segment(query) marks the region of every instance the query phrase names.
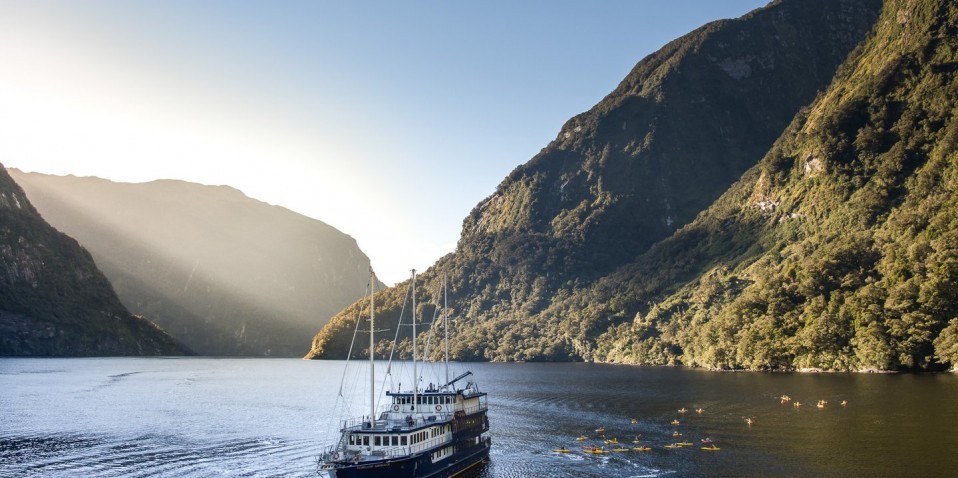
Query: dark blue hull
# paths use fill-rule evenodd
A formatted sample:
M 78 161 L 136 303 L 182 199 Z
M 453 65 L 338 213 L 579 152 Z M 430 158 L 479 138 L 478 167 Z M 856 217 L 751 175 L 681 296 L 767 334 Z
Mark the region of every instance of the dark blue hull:
M 447 458 L 434 463 L 431 459 L 431 453 L 425 453 L 415 456 L 372 463 L 351 465 L 328 470 L 331 478 L 444 478 L 457 476 L 479 465 L 487 459 L 492 440 L 487 439 L 479 444 L 464 450 L 455 453 Z

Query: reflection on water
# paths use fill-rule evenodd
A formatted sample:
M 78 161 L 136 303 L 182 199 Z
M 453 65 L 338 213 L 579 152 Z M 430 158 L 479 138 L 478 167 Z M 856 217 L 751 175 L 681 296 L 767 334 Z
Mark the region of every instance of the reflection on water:
M 462 368 L 472 370 L 489 399 L 493 441 L 490 462 L 472 473 L 479 478 L 550 476 L 562 477 L 825 476 L 940 476 L 943 470 L 958 469 L 955 449 L 958 443 L 957 377 L 949 374 L 907 375 L 718 373 L 674 368 L 643 368 L 586 364 L 462 364 Z M 319 446 L 338 436 L 331 408 L 342 371 L 342 363 L 273 359 L 0 359 L 0 476 L 314 476 Z M 602 437 L 630 446 L 637 436 L 650 452 L 623 451 L 594 456 L 580 452 L 584 444 L 614 448 L 602 442 Z M 721 451 L 701 451 L 699 439 L 710 437 Z M 679 440 L 695 446 L 668 449 L 664 446 Z M 572 453 L 552 452 L 558 447 L 570 448 Z M 828 400 L 824 408 L 815 407 L 818 400 Z M 782 403 L 780 396 L 789 395 L 793 401 Z

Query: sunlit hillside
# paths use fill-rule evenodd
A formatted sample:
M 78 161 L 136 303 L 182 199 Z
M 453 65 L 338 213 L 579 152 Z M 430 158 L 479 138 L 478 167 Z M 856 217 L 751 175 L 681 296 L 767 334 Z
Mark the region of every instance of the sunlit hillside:
M 121 355 L 181 355 L 187 352 L 184 348 L 147 319 L 134 316 L 121 304 L 106 278 L 97 268 L 89 254 L 72 238 L 56 230 L 41 218 L 22 190 L 12 179 L 4 167 L 0 164 L 0 356 L 98 356 Z
M 251 355 L 300 356 L 308 349 L 310 336 L 336 311 L 364 294 L 370 261 L 358 248 L 354 239 L 321 222 L 280 207 L 259 202 L 230 187 L 201 185 L 179 181 L 158 181 L 136 184 L 113 182 L 97 178 L 51 176 L 10 171 L 43 216 L 53 225 L 76 238 L 92 255 L 112 283 L 122 301 L 134 312 L 149 317 L 199 353 L 207 355 Z

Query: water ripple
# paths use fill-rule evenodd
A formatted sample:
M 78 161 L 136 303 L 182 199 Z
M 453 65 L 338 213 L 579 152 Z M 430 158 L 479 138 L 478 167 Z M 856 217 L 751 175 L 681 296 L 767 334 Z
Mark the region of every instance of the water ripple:
M 189 476 L 193 477 L 216 476 L 305 476 L 313 474 L 315 447 L 312 443 L 267 437 L 233 440 L 215 443 L 195 443 L 175 437 L 148 435 L 117 442 L 108 438 L 68 435 L 25 437 L 0 437 L 0 476 L 86 476 L 121 477 Z

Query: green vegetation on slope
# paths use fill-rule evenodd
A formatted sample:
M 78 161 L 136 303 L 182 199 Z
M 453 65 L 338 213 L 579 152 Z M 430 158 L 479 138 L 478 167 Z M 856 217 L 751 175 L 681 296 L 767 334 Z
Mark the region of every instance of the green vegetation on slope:
M 631 314 L 635 298 L 616 296 L 604 301 L 615 288 L 606 281 L 595 284 L 695 218 L 765 154 L 798 110 L 828 84 L 838 66 L 871 28 L 881 6 L 878 0 L 804 0 L 778 2 L 738 19 L 711 23 L 673 42 L 641 61 L 616 89 L 591 110 L 570 120 L 544 151 L 509 175 L 492 195 L 466 217 L 458 249 L 424 274 L 424 281 L 436 281 L 440 271 L 448 272 L 456 326 L 455 357 L 464 360 L 571 360 L 593 358 L 596 337 Z M 353 330 L 355 306 L 337 315 L 316 337 L 310 357 L 343 358 L 349 341 L 340 335 Z M 557 308 L 556 304 L 579 304 L 575 307 Z
M 186 350 L 148 320 L 131 315 L 118 300 L 110 284 L 96 267 L 90 254 L 71 238 L 59 232 L 43 220 L 5 169 L 0 164 L 0 356 L 182 355 Z
M 616 290 L 608 294 L 598 293 L 595 300 L 628 303 L 624 309 L 587 312 L 583 321 L 613 325 L 597 339 L 591 358 L 647 364 L 678 363 L 720 368 L 856 370 L 914 368 L 929 369 L 958 364 L 958 122 L 958 4 L 929 0 L 917 2 L 888 1 L 874 32 L 842 68 L 829 90 L 796 120 L 761 163 L 693 223 L 640 258 L 639 262 L 602 281 Z M 585 304 L 581 301 L 556 306 L 556 313 Z

